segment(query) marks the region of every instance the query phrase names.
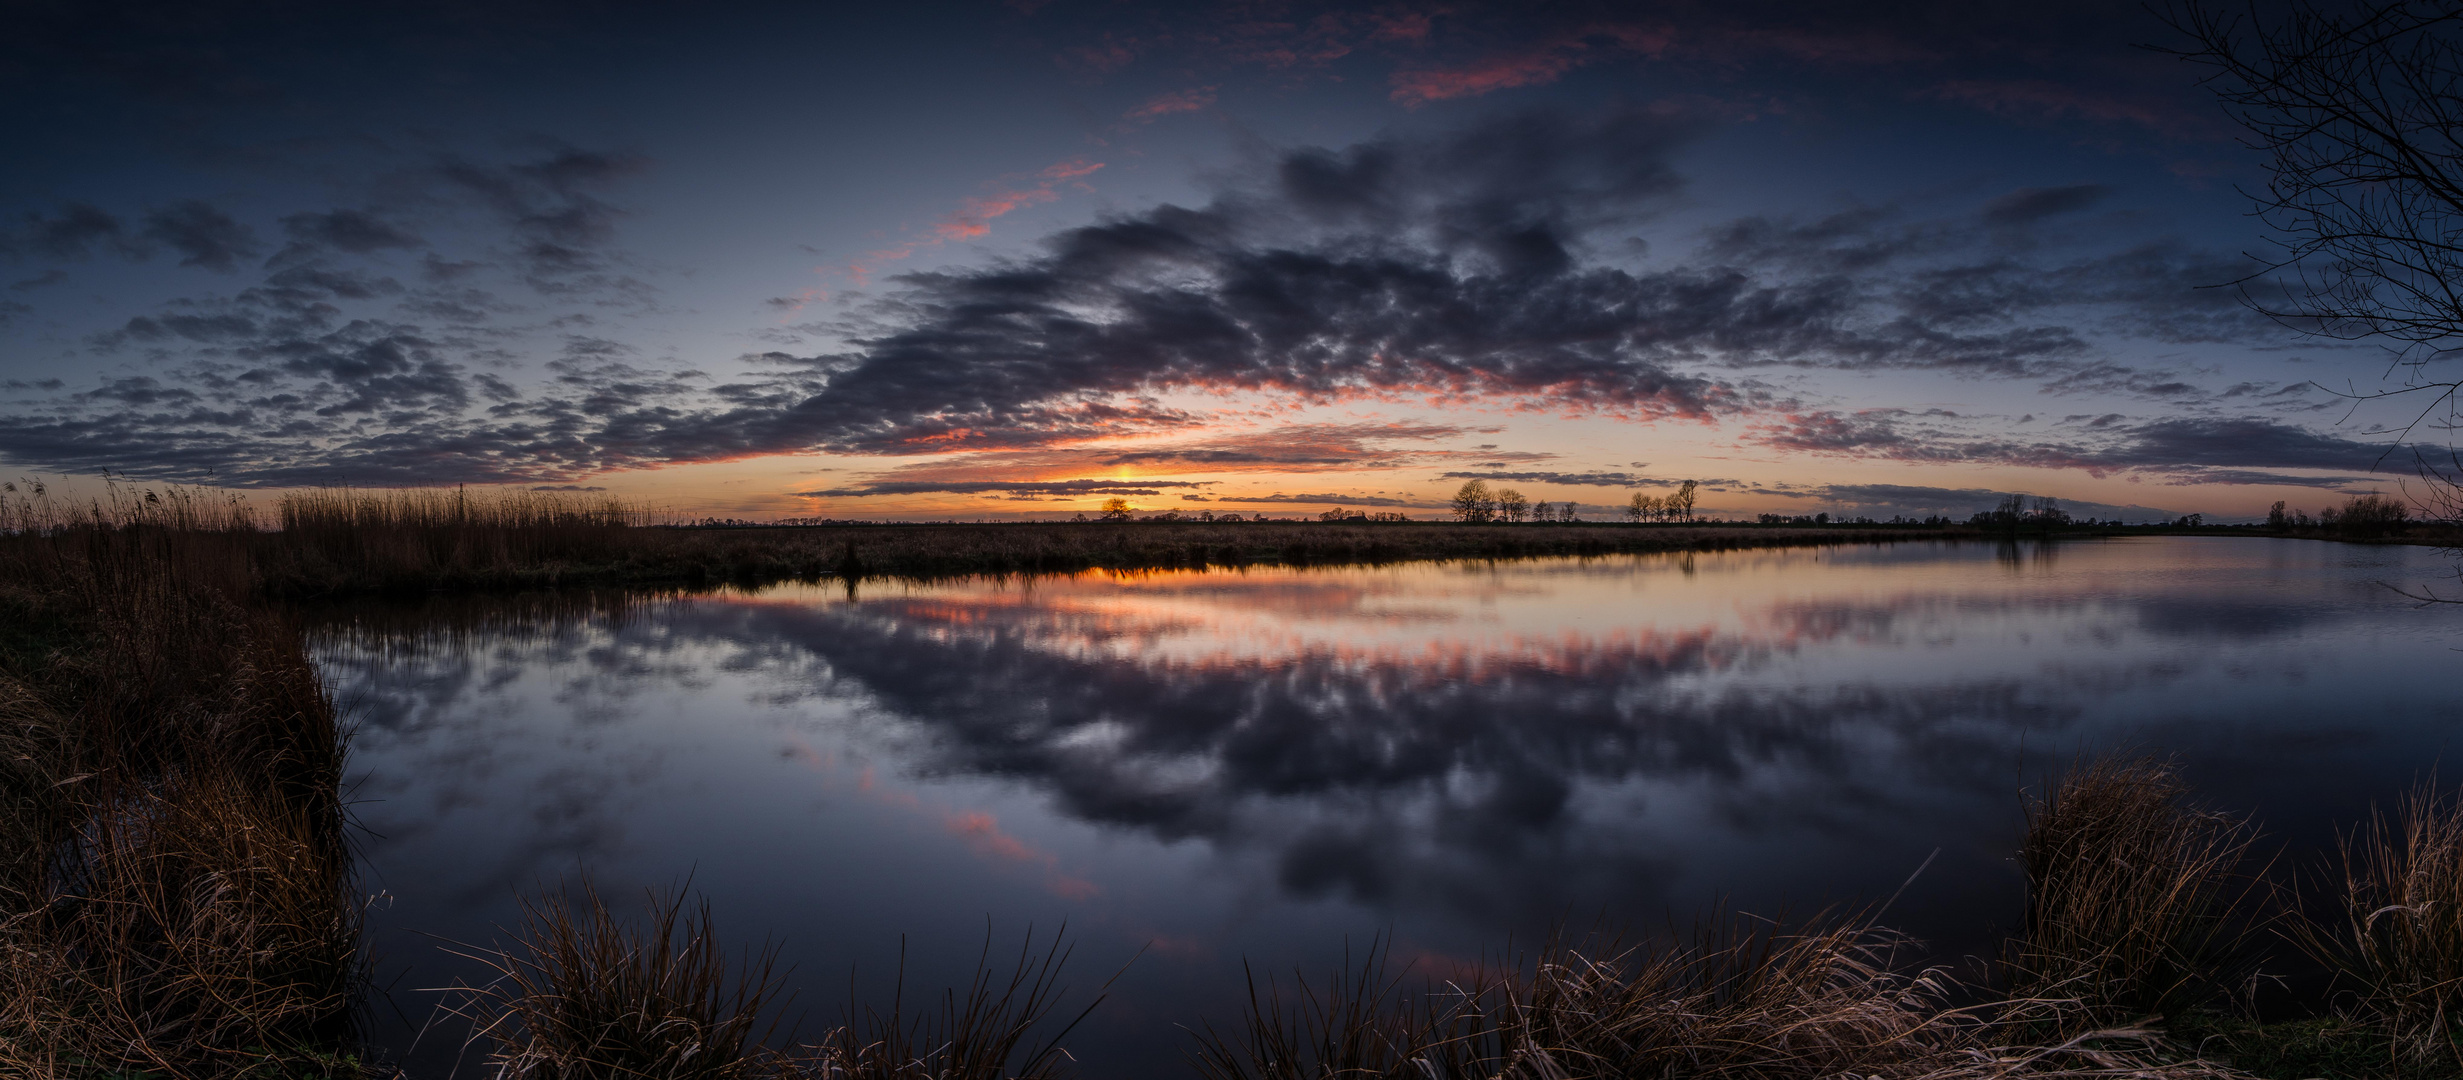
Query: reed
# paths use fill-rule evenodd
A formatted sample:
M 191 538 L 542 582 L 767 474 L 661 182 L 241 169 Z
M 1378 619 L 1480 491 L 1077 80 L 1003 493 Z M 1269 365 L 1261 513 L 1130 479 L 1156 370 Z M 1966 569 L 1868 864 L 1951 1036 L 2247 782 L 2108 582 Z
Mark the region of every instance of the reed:
M 1570 523 L 1477 526 L 1430 522 L 1157 522 L 891 525 L 842 524 L 759 528 L 680 528 L 664 514 L 612 497 L 512 489 L 327 490 L 284 494 L 265 515 L 234 493 L 192 488 L 109 485 L 104 498 L 72 504 L 33 482 L 0 483 L 0 542 L 31 537 L 148 535 L 190 550 L 186 556 L 233 564 L 254 596 L 293 599 L 373 593 L 453 593 L 597 585 L 687 587 L 802 580 L 1057 573 L 1096 569 L 1182 569 L 1268 565 L 1378 564 L 1416 560 L 1481 560 L 1876 543 L 1950 537 L 1956 532 L 1928 529 L 1786 529 L 1723 525 L 1649 526 Z
M 850 1005 L 844 1021 L 807 1045 L 780 1036 L 778 1015 L 785 1005 L 774 946 L 730 961 L 715 934 L 707 902 L 688 907 L 683 891 L 651 896 L 642 920 L 626 922 L 585 881 L 576 890 L 525 899 L 523 927 L 511 948 L 456 950 L 494 972 L 488 984 L 456 989 L 443 1008 L 472 1025 L 472 1039 L 489 1045 L 488 1061 L 497 1076 L 603 1080 L 1042 1080 L 1060 1076 L 1070 1060 L 1060 1043 L 1102 996 L 1064 1025 L 1052 1022 L 1066 991 L 1059 980 L 1070 953 L 1061 934 L 1037 954 L 1030 935 L 1005 975 L 992 962 L 989 937 L 967 986 L 945 990 L 934 1007 L 909 1012 L 902 974 L 887 1010 Z
M 1059 981 L 1070 955 L 1065 932 L 1055 935 L 1038 955 L 1030 931 L 1005 975 L 993 962 L 989 935 L 962 995 L 956 987 L 945 990 L 934 1007 L 906 1012 L 902 958 L 899 987 L 886 1011 L 850 1006 L 842 1023 L 796 1053 L 788 1065 L 794 1075 L 819 1080 L 1049 1080 L 1066 1075 L 1073 1061 L 1062 1044 L 1069 1034 L 1105 997 L 1101 991 L 1066 1023 L 1054 1023 L 1067 989 Z
M 2188 787 L 2171 763 L 2141 758 L 2109 757 L 2076 765 L 2047 796 L 2029 806 L 2020 857 L 2028 881 L 2028 901 L 2020 932 L 2007 947 L 2005 967 L 2015 998 L 2077 1000 L 2082 1006 L 2070 1022 L 2097 1025 L 2183 1015 L 2224 998 L 2254 974 L 2253 934 L 2260 919 L 2258 877 L 2246 873 L 2256 833 L 2245 820 L 2189 804 Z
M 1378 951 L 1315 990 L 1299 979 L 1288 994 L 1272 984 L 1261 996 L 1253 986 L 1244 1026 L 1235 1033 L 1204 1032 L 1194 1061 L 1206 1080 L 1620 1080 L 1627 1078 L 1978 1080 L 1997 1077 L 2137 1076 L 2149 1080 L 2234 1077 L 2233 1070 L 2172 1047 L 2146 1028 L 2082 1028 L 2056 1042 L 2029 1042 L 2026 1037 L 2066 1024 L 2077 1004 L 2059 999 L 2011 999 L 1980 1007 L 1952 1008 L 1953 985 L 1938 969 L 1901 973 L 1889 961 L 1908 942 L 1861 919 L 1825 918 L 1790 930 L 1733 915 L 1709 921 L 1688 936 L 1655 946 L 1627 946 L 1611 940 L 1549 945 L 1527 968 L 1482 970 L 1405 996 Z
M 499 1076 L 589 1080 L 631 1078 L 666 1080 L 727 1080 L 779 1074 L 784 1063 L 767 1045 L 772 1032 L 762 1017 L 780 995 L 773 948 L 747 957 L 732 970 L 705 903 L 687 909 L 683 892 L 650 898 L 644 922 L 633 926 L 614 913 L 586 879 L 574 895 L 558 892 L 525 900 L 521 940 L 511 949 L 458 951 L 487 965 L 496 977 L 484 986 L 465 989 L 446 1008 L 473 1023 L 473 1038 L 490 1044 L 488 1059 Z
M 82 519 L 35 522 L 0 545 L 0 598 L 14 633 L 0 650 L 0 832 L 9 846 L 0 874 L 0 1072 L 36 1076 L 147 1074 L 168 1077 L 335 1074 L 357 1067 L 333 1050 L 348 1046 L 359 975 L 358 914 L 338 789 L 342 745 L 330 702 L 289 619 L 245 602 L 250 585 L 239 537 L 248 522 L 205 501 L 157 497 L 88 506 Z
M 2381 812 L 2342 843 L 2341 921 L 2303 925 L 2297 938 L 2307 951 L 2340 975 L 2356 995 L 2348 1022 L 2384 1046 L 2386 1065 L 2393 1074 L 2463 1075 L 2463 922 L 2463 795 L 2438 791 L 2432 782 L 2422 784 L 2401 800 L 2392 816 Z

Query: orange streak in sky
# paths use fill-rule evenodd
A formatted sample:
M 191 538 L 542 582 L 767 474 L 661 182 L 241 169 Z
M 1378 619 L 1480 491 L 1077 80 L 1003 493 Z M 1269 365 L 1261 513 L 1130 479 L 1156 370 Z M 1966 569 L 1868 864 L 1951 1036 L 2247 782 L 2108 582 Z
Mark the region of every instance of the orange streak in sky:
M 947 242 L 969 240 L 988 234 L 990 221 L 1024 207 L 1055 201 L 1059 196 L 1056 188 L 1060 183 L 1085 177 L 1104 167 L 1103 163 L 1074 159 L 1052 165 L 1030 176 L 1035 183 L 961 201 L 960 208 L 933 225 L 929 237 L 869 252 L 845 268 L 846 274 L 862 285 L 881 263 L 905 259 L 920 250 L 935 247 Z

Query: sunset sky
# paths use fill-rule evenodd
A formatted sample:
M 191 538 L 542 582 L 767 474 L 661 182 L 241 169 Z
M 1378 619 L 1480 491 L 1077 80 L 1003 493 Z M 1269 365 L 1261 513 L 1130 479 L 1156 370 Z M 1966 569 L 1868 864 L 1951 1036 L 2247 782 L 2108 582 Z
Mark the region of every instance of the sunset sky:
M 2408 476 L 2409 453 L 2387 453 L 2406 406 L 2337 397 L 2390 384 L 2382 349 L 2304 339 L 2248 310 L 2230 287 L 2273 251 L 2240 193 L 2264 179 L 2193 68 L 2152 47 L 2178 41 L 2141 3 L 1137 4 L 1100 0 L 865 5 L 491 3 L 14 5 L 0 60 L 8 168 L 0 172 L 0 466 L 10 477 L 128 477 L 263 489 L 480 483 L 614 492 L 698 516 L 1062 519 L 1121 495 L 1141 509 L 1309 515 L 1336 506 L 1435 517 L 1464 478 L 1605 509 L 1696 478 L 1704 515 L 1969 513 L 2012 491 L 2052 497 L 2092 515 L 2257 517 L 2278 498 L 2312 510 Z

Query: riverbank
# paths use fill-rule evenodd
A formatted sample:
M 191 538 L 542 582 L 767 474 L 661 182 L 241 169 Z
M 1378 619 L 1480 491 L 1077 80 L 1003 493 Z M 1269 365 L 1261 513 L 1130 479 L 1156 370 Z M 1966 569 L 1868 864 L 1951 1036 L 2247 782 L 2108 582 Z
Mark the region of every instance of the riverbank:
M 584 585 L 678 587 L 880 577 L 919 578 L 1275 565 L 1306 566 L 1883 544 L 1973 537 L 1953 530 L 1780 529 L 1711 525 L 1514 525 L 1143 522 L 1139 523 L 860 525 L 743 528 L 635 527 L 592 529 L 515 527 L 486 529 L 439 525 L 342 534 L 273 535 L 249 538 L 249 559 L 264 595 L 279 598 L 536 589 Z

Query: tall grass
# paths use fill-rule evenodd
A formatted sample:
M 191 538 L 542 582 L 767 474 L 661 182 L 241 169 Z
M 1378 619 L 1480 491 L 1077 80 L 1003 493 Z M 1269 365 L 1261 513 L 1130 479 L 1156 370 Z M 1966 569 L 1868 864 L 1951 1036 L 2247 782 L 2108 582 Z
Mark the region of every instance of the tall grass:
M 1550 945 L 1527 967 L 1479 970 L 1406 996 L 1376 951 L 1323 986 L 1254 988 L 1244 1026 L 1234 1033 L 1205 1032 L 1194 1062 L 1206 1080 L 1607 1080 L 1658 1078 L 1965 1080 L 2009 1076 L 2222 1077 L 2231 1070 L 2174 1051 L 2144 1029 L 2083 1027 L 2065 1022 L 2076 1003 L 2060 1000 L 2009 1000 L 1982 1007 L 1952 1007 L 1953 986 L 1940 970 L 1899 971 L 1890 961 L 1906 941 L 1863 920 L 1828 917 L 1791 930 L 1730 915 L 1658 946 L 1625 946 L 1612 940 Z M 2061 1027 L 2078 1029 L 2056 1042 L 2026 1042 L 2022 1037 Z
M 1871 543 L 1941 537 L 1941 533 L 1705 526 L 1640 528 L 1616 525 L 1474 526 L 1443 524 L 1262 523 L 996 524 L 917 526 L 830 525 L 764 529 L 665 528 L 667 515 L 611 496 L 511 489 L 321 490 L 282 495 L 267 514 L 233 493 L 194 488 L 109 485 L 104 498 L 75 502 L 30 481 L 0 483 L 0 540 L 80 532 L 152 531 L 230 554 L 258 597 L 307 598 L 360 594 L 500 591 L 594 584 L 698 587 L 801 579 L 1053 573 L 1099 568 L 1148 569 L 1385 563 L 1412 560 L 1491 559 Z
M 303 653 L 298 628 L 278 613 L 251 606 L 242 534 L 253 526 L 228 504 L 157 496 L 90 504 L 77 519 L 15 516 L 16 534 L 0 543 L 0 612 L 12 633 L 0 642 L 0 816 L 8 854 L 0 870 L 0 1072 L 50 1077 L 140 1071 L 167 1077 L 305 1074 L 342 1066 L 326 1050 L 347 1044 L 358 980 L 358 916 L 338 789 L 342 745 L 329 698 Z
M 339 591 L 420 589 L 516 580 L 539 568 L 617 561 L 637 546 L 638 527 L 660 522 L 656 513 L 616 498 L 500 489 L 474 493 L 458 488 L 381 491 L 328 490 L 285 494 L 277 501 L 274 520 L 280 531 L 258 543 L 257 572 L 269 591 L 288 595 Z
M 2341 923 L 2308 924 L 2298 936 L 2311 954 L 2334 968 L 2355 995 L 2352 1020 L 2383 1039 L 2396 1072 L 2463 1073 L 2463 793 L 2441 792 L 2426 782 L 2402 799 L 2391 817 L 2381 811 L 2342 844 Z
M 956 987 L 945 990 L 933 1006 L 909 1012 L 905 1001 L 903 961 L 899 988 L 886 1011 L 850 1006 L 842 1023 L 796 1053 L 790 1066 L 795 1074 L 822 1080 L 1049 1080 L 1066 1075 L 1073 1062 L 1062 1042 L 1105 998 L 1101 990 L 1065 1023 L 1056 1020 L 1067 990 L 1060 980 L 1070 954 L 1065 933 L 1055 935 L 1038 956 L 1030 933 L 1005 975 L 993 962 L 989 935 L 962 995 Z
M 495 973 L 490 983 L 460 990 L 445 1009 L 473 1024 L 473 1038 L 489 1046 L 488 1063 L 499 1077 L 552 1077 L 567 1080 L 1047 1080 L 1061 1075 L 1070 1061 L 1060 1042 L 1094 1004 L 1063 1025 L 1052 1023 L 1065 991 L 1059 980 L 1070 953 L 1057 935 L 1038 956 L 1029 937 L 1006 976 L 992 962 L 989 939 L 966 988 L 945 990 L 935 1006 L 909 1012 L 902 987 L 885 1010 L 850 1005 L 844 1021 L 808 1045 L 781 1046 L 778 1015 L 785 1005 L 774 947 L 729 960 L 716 935 L 706 902 L 689 908 L 683 892 L 652 896 L 639 922 L 623 919 L 585 881 L 572 895 L 557 892 L 526 900 L 518 941 L 507 948 L 462 951 Z
M 2188 787 L 2173 764 L 2144 758 L 2109 757 L 2076 765 L 2047 796 L 2030 805 L 2020 859 L 2028 880 L 2028 902 L 2020 930 L 2004 956 L 2012 994 L 2020 998 L 2077 1000 L 2083 1007 L 2074 1019 L 2095 1025 L 2183 1015 L 2226 998 L 2255 974 L 2253 944 L 2261 897 L 2248 863 L 2257 834 L 2245 820 L 2190 804 Z
M 688 910 L 682 892 L 649 901 L 646 920 L 637 927 L 618 917 L 586 880 L 573 897 L 560 892 L 525 900 L 521 941 L 511 949 L 465 951 L 494 970 L 495 979 L 447 1006 L 474 1023 L 474 1037 L 491 1045 L 488 1059 L 499 1076 L 679 1080 L 735 1080 L 776 1073 L 778 1060 L 768 1048 L 762 1013 L 781 994 L 770 949 L 731 970 L 705 903 Z

